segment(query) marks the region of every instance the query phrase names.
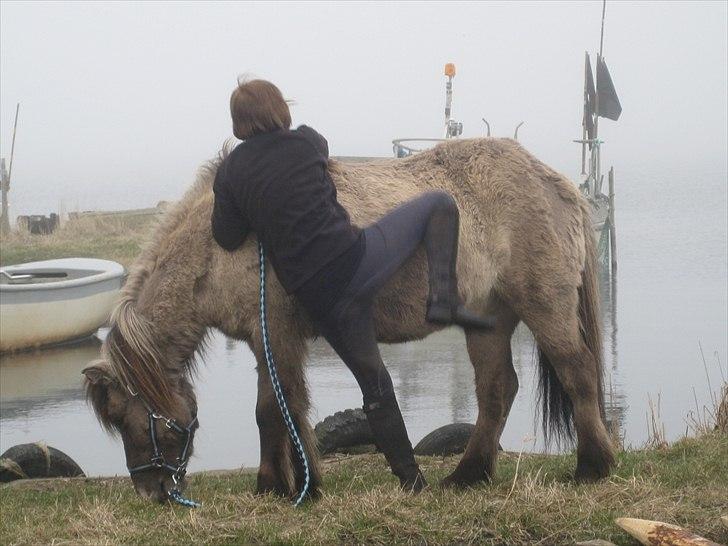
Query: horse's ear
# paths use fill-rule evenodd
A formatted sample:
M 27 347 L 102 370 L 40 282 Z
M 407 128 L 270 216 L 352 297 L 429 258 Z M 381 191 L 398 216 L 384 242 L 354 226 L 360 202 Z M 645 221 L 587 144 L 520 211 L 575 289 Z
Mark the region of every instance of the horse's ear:
M 110 365 L 103 361 L 95 361 L 84 369 L 83 368 L 82 373 L 90 384 L 95 385 L 107 385 L 107 386 L 116 381 L 116 379 L 112 372 Z
M 114 433 L 118 428 L 127 399 L 121 394 L 120 385 L 109 364 L 103 361 L 96 361 L 84 369 L 82 373 L 86 378 L 85 386 L 87 398 L 91 404 L 100 422 L 107 431 Z

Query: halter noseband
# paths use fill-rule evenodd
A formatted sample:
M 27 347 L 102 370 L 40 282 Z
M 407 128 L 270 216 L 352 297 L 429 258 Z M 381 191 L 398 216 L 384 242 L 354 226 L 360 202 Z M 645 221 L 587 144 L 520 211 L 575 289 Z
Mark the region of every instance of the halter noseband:
M 130 475 L 157 469 L 163 469 L 169 471 L 174 485 L 167 493 L 168 497 L 179 504 L 190 507 L 199 507 L 198 503 L 182 497 L 178 485 L 185 476 L 190 455 L 189 448 L 194 436 L 197 417 L 195 416 L 187 427 L 182 427 L 174 420 L 152 410 L 148 403 L 129 387 L 131 395 L 140 399 L 147 410 L 149 423 L 149 435 L 153 449 L 153 453 L 150 462 L 133 467 L 127 467 Z M 184 444 L 180 454 L 175 460 L 176 466 L 166 461 L 158 443 L 155 423 L 158 420 L 164 421 L 166 427 L 184 438 Z

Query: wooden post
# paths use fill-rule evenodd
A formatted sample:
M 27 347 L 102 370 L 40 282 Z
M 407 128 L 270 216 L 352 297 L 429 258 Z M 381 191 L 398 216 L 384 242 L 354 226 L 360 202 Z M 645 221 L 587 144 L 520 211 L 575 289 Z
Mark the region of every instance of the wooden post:
M 8 175 L 5 164 L 5 160 L 3 157 L 0 161 L 0 181 L 1 191 L 2 207 L 0 213 L 0 234 L 5 235 L 9 233 L 10 229 L 8 206 L 8 194 L 9 184 Z
M 611 265 L 612 275 L 616 274 L 617 267 L 616 246 L 615 204 L 614 193 L 614 168 L 611 167 L 608 174 L 609 192 L 609 210 L 610 246 Z

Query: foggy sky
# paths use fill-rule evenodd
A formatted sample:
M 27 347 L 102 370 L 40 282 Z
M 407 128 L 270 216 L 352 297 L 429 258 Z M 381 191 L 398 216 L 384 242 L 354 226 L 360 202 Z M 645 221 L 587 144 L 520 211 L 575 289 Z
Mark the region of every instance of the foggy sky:
M 51 212 L 62 201 L 67 209 L 152 206 L 159 200 L 179 197 L 193 179 L 197 166 L 214 155 L 231 132 L 227 100 L 239 74 L 248 73 L 273 81 L 296 103 L 292 110 L 294 124 L 308 123 L 327 136 L 332 155 L 390 156 L 392 138 L 414 136 L 440 137 L 442 133 L 444 94 L 443 64 L 454 61 L 458 71 L 454 84 L 454 118 L 464 123 L 464 136 L 483 135 L 482 117 L 489 119 L 495 136 L 512 136 L 517 122 L 526 121 L 519 133 L 520 141 L 537 156 L 574 179 L 579 172 L 579 147 L 570 141 L 580 137 L 584 50 L 598 51 L 601 2 L 525 3 L 64 3 L 0 3 L 0 153 L 8 158 L 15 103 L 22 102 L 11 193 L 11 214 Z M 607 6 L 604 54 L 623 107 L 620 121 L 600 121 L 605 163 L 618 169 L 697 168 L 726 173 L 727 3 L 667 2 L 630 3 L 609 1 Z

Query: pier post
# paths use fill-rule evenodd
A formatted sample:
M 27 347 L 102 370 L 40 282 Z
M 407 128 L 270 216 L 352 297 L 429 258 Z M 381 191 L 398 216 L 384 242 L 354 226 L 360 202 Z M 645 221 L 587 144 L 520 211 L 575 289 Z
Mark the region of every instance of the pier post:
M 608 174 L 609 196 L 609 212 L 608 216 L 609 220 L 610 238 L 610 245 L 611 267 L 612 275 L 616 274 L 617 267 L 616 246 L 615 204 L 614 193 L 614 168 L 611 167 Z
M 8 206 L 8 198 L 9 182 L 5 164 L 5 159 L 3 158 L 0 162 L 0 188 L 1 192 L 0 197 L 2 201 L 0 215 L 0 234 L 5 235 L 10 231 L 9 213 Z

